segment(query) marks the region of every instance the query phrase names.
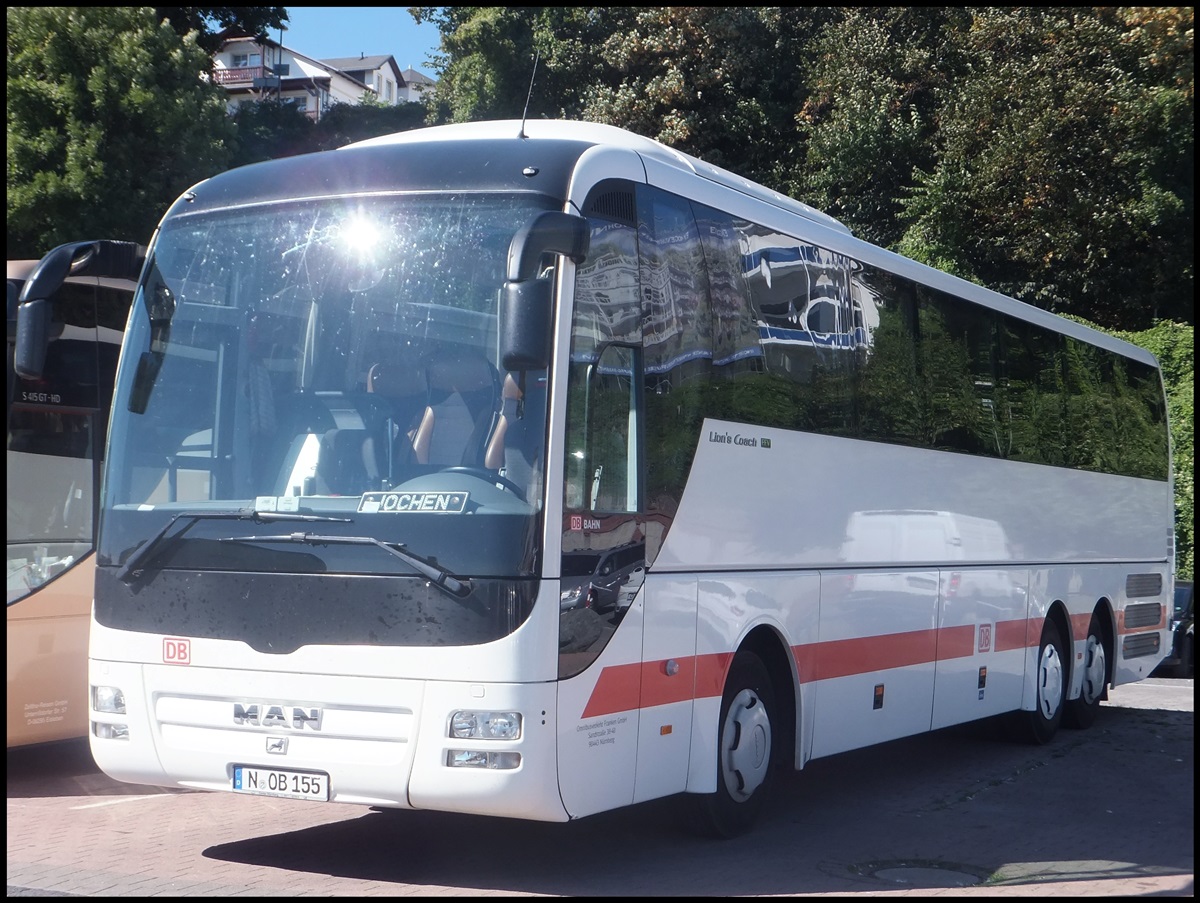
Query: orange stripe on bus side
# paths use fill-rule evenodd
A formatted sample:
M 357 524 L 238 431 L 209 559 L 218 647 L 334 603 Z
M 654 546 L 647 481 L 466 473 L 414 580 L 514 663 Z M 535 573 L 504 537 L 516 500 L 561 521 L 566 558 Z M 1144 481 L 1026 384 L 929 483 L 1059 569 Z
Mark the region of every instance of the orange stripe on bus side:
M 803 683 L 933 662 L 968 657 L 974 653 L 975 625 L 832 641 L 794 646 L 792 650 Z M 602 669 L 582 714 L 583 719 L 686 700 L 721 696 L 732 651 L 672 659 L 679 667 L 678 674 L 667 676 L 667 660 L 609 666 Z M 1006 651 L 1037 643 L 1039 638 L 1023 620 L 996 623 L 993 651 Z
M 993 647 L 996 652 L 1007 651 L 1026 648 L 1031 645 L 1040 642 L 1040 635 L 1034 635 L 1031 640 L 1031 625 L 1033 621 L 1021 620 L 1005 621 L 996 623 Z M 1036 630 L 1040 631 L 1040 621 Z
M 731 652 L 671 659 L 679 665 L 679 672 L 669 678 L 666 673 L 666 660 L 603 667 L 581 717 L 586 719 L 618 712 L 698 698 L 717 696 L 721 694 Z
M 799 664 L 802 656 L 810 665 L 810 669 L 799 673 L 807 676 L 807 680 L 821 680 L 932 662 L 936 660 L 936 631 L 932 629 L 905 633 L 838 640 L 817 643 L 811 654 L 799 646 L 793 650 Z
M 587 704 L 580 718 L 586 719 L 616 712 L 639 708 L 639 675 L 642 665 L 637 663 L 604 667 L 598 677 Z
M 968 624 L 940 630 L 937 634 L 936 658 L 940 661 L 969 657 L 976 651 L 976 625 Z

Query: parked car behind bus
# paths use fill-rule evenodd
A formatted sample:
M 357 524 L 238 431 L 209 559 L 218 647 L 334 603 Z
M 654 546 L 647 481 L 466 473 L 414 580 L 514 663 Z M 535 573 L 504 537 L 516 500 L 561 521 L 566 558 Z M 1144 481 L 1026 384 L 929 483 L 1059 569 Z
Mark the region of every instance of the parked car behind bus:
M 1170 655 L 1162 661 L 1156 670 L 1156 676 L 1190 678 L 1194 677 L 1194 593 L 1192 581 L 1177 580 L 1175 584 L 1174 609 L 1171 617 L 1172 647 Z

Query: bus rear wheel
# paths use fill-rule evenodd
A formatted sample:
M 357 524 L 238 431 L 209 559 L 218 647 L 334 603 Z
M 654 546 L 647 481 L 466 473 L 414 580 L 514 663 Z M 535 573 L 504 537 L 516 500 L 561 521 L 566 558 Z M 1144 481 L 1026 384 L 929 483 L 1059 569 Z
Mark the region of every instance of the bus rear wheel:
M 1089 625 L 1084 654 L 1082 684 L 1079 697 L 1067 702 L 1063 720 L 1067 727 L 1077 729 L 1085 729 L 1091 726 L 1096 719 L 1101 701 L 1105 696 L 1107 683 L 1107 658 L 1098 617 L 1094 614 Z
M 761 659 L 753 653 L 743 651 L 736 654 L 731 665 L 722 697 L 718 739 L 718 768 L 717 791 L 695 798 L 699 817 L 695 823 L 700 832 L 710 836 L 728 838 L 745 833 L 755 822 L 767 793 L 772 770 L 773 725 L 776 721 L 775 697 L 768 672 Z
M 1052 621 L 1047 619 L 1043 627 L 1037 655 L 1035 674 L 1036 683 L 1035 694 L 1036 708 L 1031 712 L 1018 712 L 1019 722 L 1026 740 L 1036 745 L 1048 743 L 1055 735 L 1063 719 L 1067 681 L 1067 662 L 1065 654 L 1065 646 L 1058 629 Z

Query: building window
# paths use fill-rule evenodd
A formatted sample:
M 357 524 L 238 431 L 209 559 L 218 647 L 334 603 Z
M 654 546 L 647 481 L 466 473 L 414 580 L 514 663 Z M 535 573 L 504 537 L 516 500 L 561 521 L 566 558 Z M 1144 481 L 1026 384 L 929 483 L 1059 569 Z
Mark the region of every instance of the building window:
M 238 68 L 257 67 L 261 65 L 261 53 L 234 53 L 232 56 L 232 68 Z

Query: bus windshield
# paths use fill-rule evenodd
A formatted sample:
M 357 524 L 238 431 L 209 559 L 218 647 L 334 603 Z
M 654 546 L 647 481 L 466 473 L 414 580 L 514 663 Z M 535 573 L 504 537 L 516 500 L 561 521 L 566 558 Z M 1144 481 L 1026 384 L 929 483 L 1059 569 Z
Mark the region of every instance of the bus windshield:
M 531 194 L 457 193 L 323 200 L 167 217 L 152 252 L 133 314 L 118 379 L 99 547 L 100 565 L 125 565 L 123 579 L 174 569 L 351 574 L 451 574 L 455 579 L 524 577 L 534 574 L 543 493 L 539 475 L 545 436 L 546 371 L 505 373 L 497 359 L 498 300 L 514 231 L 553 202 Z M 208 513 L 241 511 L 249 516 L 233 520 Z

